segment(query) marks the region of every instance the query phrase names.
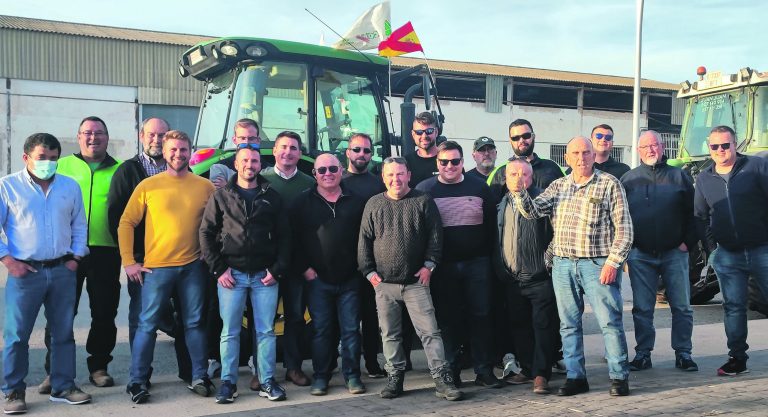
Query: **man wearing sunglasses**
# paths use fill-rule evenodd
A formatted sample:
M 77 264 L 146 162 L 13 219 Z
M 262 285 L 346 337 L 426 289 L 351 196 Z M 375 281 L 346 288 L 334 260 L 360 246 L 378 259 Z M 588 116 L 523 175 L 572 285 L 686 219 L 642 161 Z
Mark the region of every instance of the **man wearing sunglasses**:
M 492 342 L 492 330 L 490 312 L 491 271 L 489 254 L 494 236 L 494 205 L 488 187 L 478 178 L 463 175 L 463 151 L 460 145 L 453 141 L 445 141 L 438 146 L 437 165 L 439 175 L 421 182 L 416 189 L 428 193 L 434 200 L 442 219 L 443 231 L 443 261 L 436 270 L 432 286 L 436 317 L 443 336 L 446 358 L 452 371 L 453 379 L 457 386 L 461 386 L 460 344 L 466 339 L 465 334 L 470 332 L 472 362 L 476 376 L 475 385 L 498 388 L 503 384 L 493 375 Z
M 714 164 L 701 172 L 696 178 L 694 212 L 698 225 L 699 235 L 710 253 L 709 261 L 716 272 L 723 298 L 724 322 L 729 358 L 716 372 L 722 376 L 733 376 L 748 372 L 747 364 L 748 356 L 747 333 L 748 277 L 752 276 L 764 295 L 768 293 L 768 219 L 768 161 L 762 158 L 742 155 L 737 152 L 735 131 L 727 126 L 717 126 L 710 131 L 708 143 Z
M 261 143 L 260 133 L 260 129 L 257 122 L 249 118 L 244 118 L 237 121 L 235 125 L 232 141 L 236 147 L 241 144 L 252 144 L 259 147 Z M 230 178 L 236 174 L 234 163 L 235 161 L 235 153 L 213 165 L 209 172 L 209 177 L 217 189 L 225 186 Z
M 369 167 L 373 154 L 373 145 L 371 137 L 364 133 L 356 133 L 350 137 L 349 145 L 346 151 L 346 156 L 348 161 L 347 168 L 343 173 L 341 185 L 351 193 L 360 196 L 367 202 L 372 196 L 387 191 L 380 176 L 374 175 L 370 172 Z M 381 340 L 375 302 L 375 293 L 371 285 L 362 285 L 360 289 L 360 311 L 362 338 L 362 353 L 369 378 L 380 378 L 388 376 L 378 362 L 378 353 L 381 349 Z
M 357 268 L 356 258 L 360 223 L 365 203 L 363 198 L 348 191 L 341 183 L 343 169 L 335 155 L 321 154 L 316 159 L 313 171 L 317 185 L 302 192 L 296 199 L 290 213 L 294 252 L 293 261 L 297 270 L 302 271 L 308 290 L 308 307 L 313 320 L 314 334 L 312 345 L 313 383 L 310 391 L 311 395 L 323 395 L 327 393 L 338 345 L 337 328 L 340 334 L 342 364 L 341 369 L 346 387 L 351 394 L 364 393 L 366 389 L 360 378 L 360 349 L 361 339 L 359 329 L 360 286 L 364 283 Z
M 611 155 L 611 151 L 613 147 L 614 139 L 614 133 L 612 127 L 606 124 L 601 124 L 592 128 L 591 139 L 595 152 L 595 159 L 594 168 L 610 174 L 619 179 L 630 170 L 629 166 L 614 159 Z
M 675 367 L 685 371 L 697 371 L 698 367 L 691 357 L 692 348 L 693 310 L 690 305 L 689 259 L 688 248 L 698 244 L 693 213 L 694 189 L 692 180 L 688 174 L 679 168 L 668 165 L 660 135 L 654 131 L 650 130 L 642 133 L 638 141 L 638 152 L 642 163 L 621 177 L 621 181 L 625 188 L 635 234 L 632 248 L 627 260 L 633 297 L 633 314 L 636 344 L 636 357 L 628 364 L 633 372 L 652 368 L 651 353 L 654 347 L 656 334 L 653 323 L 659 277 L 663 280 L 672 316 L 671 344 L 675 352 Z
M 436 120 L 431 112 L 423 112 L 418 114 L 414 120 L 411 134 L 417 148 L 415 153 L 409 153 L 405 157 L 411 172 L 411 180 L 409 185 L 412 189 L 422 181 L 437 174 L 436 163 L 437 153 L 436 140 L 439 133 Z

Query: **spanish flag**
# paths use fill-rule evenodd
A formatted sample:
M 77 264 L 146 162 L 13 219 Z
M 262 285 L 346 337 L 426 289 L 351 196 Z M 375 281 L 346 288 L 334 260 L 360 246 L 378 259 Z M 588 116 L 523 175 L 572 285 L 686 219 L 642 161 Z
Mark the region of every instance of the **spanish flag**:
M 390 36 L 385 40 L 381 42 L 378 46 L 380 56 L 392 57 L 418 51 L 424 51 L 412 25 L 411 22 L 407 22 L 406 24 L 392 32 Z

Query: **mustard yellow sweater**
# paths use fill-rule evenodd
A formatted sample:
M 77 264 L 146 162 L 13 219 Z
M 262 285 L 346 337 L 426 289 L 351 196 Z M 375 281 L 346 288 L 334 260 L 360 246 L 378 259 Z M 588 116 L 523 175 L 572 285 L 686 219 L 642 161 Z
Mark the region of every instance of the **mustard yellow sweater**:
M 165 172 L 141 181 L 131 196 L 120 220 L 118 230 L 119 247 L 123 265 L 127 266 L 136 263 L 133 252 L 134 244 L 134 228 L 145 218 L 145 257 L 144 266 L 148 268 L 182 266 L 200 258 L 199 229 L 203 212 L 209 197 L 216 190 L 209 180 L 189 173 L 180 179 Z

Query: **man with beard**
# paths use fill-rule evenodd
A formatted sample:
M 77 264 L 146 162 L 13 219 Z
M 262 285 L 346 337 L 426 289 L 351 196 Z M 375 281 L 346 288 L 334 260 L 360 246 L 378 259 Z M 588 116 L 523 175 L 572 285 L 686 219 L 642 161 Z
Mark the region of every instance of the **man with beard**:
M 554 161 L 539 158 L 534 149 L 536 136 L 530 122 L 524 119 L 516 119 L 509 126 L 510 145 L 515 155 L 509 159 L 522 158 L 528 160 L 531 165 L 533 172 L 533 185 L 538 188 L 545 189 L 555 180 L 564 176 L 561 168 Z M 499 201 L 503 196 L 506 191 L 506 181 L 505 164 L 499 167 L 490 174 L 488 183 L 491 187 L 492 195 Z
M 380 176 L 373 175 L 368 168 L 373 155 L 372 138 L 364 133 L 356 133 L 350 138 L 349 145 L 346 151 L 348 162 L 347 170 L 344 171 L 341 184 L 352 193 L 361 197 L 367 202 L 372 196 L 385 191 L 385 187 Z M 378 353 L 381 349 L 381 340 L 375 302 L 375 293 L 373 287 L 369 285 L 362 285 L 360 291 L 360 312 L 362 336 L 362 352 L 369 378 L 382 378 L 387 376 L 386 372 L 382 369 L 378 362 Z
M 260 132 L 258 123 L 252 119 L 248 118 L 244 118 L 237 121 L 235 124 L 232 140 L 236 148 L 241 144 L 256 144 L 258 149 L 261 143 Z M 236 170 L 234 165 L 236 153 L 228 157 L 211 166 L 209 177 L 217 189 L 225 186 L 230 178 L 236 174 Z
M 142 285 L 142 311 L 133 343 L 130 379 L 127 389 L 132 401 L 138 404 L 146 402 L 149 396 L 148 383 L 158 327 L 167 308 L 173 291 L 178 291 L 186 342 L 192 362 L 192 381 L 187 388 L 199 395 L 208 397 L 213 391 L 214 387 L 207 375 L 207 344 L 203 321 L 203 313 L 207 275 L 201 256 L 198 232 L 205 206 L 215 188 L 209 181 L 192 173 L 188 168 L 192 142 L 184 132 L 172 130 L 166 133 L 163 143 L 163 153 L 168 170 L 139 183 L 128 202 L 119 223 L 118 236 L 121 257 L 128 279 Z M 143 264 L 134 258 L 134 231 L 145 219 L 145 254 Z
M 473 176 L 485 182 L 495 167 L 495 163 L 497 156 L 497 151 L 493 139 L 483 136 L 474 141 L 472 156 L 476 163 L 476 167 L 466 172 L 466 176 Z
M 290 228 L 280 196 L 259 173 L 261 169 L 259 149 L 255 144 L 244 143 L 237 145 L 235 165 L 237 176 L 230 179 L 226 185 L 215 192 L 206 206 L 199 234 L 202 253 L 218 285 L 219 313 L 224 325 L 220 340 L 222 364 L 221 384 L 215 402 L 222 404 L 232 403 L 237 396 L 238 364 L 243 310 L 249 297 L 254 313 L 251 328 L 257 344 L 255 363 L 259 371 L 259 395 L 273 401 L 285 400 L 285 391 L 274 379 L 276 355 L 276 338 L 274 332 L 274 315 L 278 302 L 278 279 L 287 269 L 290 256 Z
M 139 131 L 139 141 L 142 147 L 142 151 L 132 158 L 124 161 L 113 174 L 107 199 L 109 228 L 113 238 L 118 241 L 118 226 L 124 210 L 133 192 L 138 184 L 145 179 L 166 171 L 167 166 L 162 152 L 163 138 L 170 129 L 168 122 L 163 119 L 155 117 L 150 117 L 141 123 Z M 127 288 L 130 300 L 128 310 L 129 348 L 132 348 L 141 310 L 141 285 L 131 280 L 127 280 Z M 184 340 L 182 323 L 177 322 L 174 343 L 177 359 L 179 378 L 186 381 L 191 381 L 189 355 Z M 141 263 L 144 258 L 144 225 L 142 221 L 135 229 L 134 248 L 134 258 Z M 169 328 L 174 326 L 172 315 L 169 311 L 165 313 L 164 324 Z M 178 297 L 174 292 L 175 306 L 178 307 Z
M 431 112 L 422 112 L 415 117 L 411 134 L 417 148 L 415 153 L 409 153 L 405 158 L 411 171 L 411 178 L 409 186 L 413 188 L 422 181 L 437 174 L 437 153 L 436 140 L 439 133 L 436 120 Z

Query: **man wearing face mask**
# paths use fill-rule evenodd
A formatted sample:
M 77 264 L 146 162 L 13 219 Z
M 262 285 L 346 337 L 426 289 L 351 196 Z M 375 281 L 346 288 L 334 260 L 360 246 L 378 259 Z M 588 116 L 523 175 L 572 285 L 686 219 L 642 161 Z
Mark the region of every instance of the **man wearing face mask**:
M 58 173 L 74 178 L 81 187 L 88 227 L 88 239 L 89 253 L 78 265 L 75 314 L 84 283 L 88 292 L 91 314 L 91 326 L 86 344 L 88 354 L 87 363 L 90 374 L 89 379 L 96 387 L 109 387 L 114 385 L 114 381 L 107 371 L 116 340 L 117 330 L 115 323 L 120 296 L 120 258 L 116 242 L 109 230 L 107 210 L 107 197 L 111 180 L 120 162 L 108 154 L 109 134 L 105 122 L 97 116 L 88 116 L 81 121 L 77 135 L 80 152 L 60 159 L 58 163 Z M 49 370 L 50 351 L 46 357 L 46 370 Z M 41 384 L 42 389 L 49 383 L 48 379 Z M 49 330 L 46 326 L 46 340 L 49 340 Z
M 78 264 L 87 253 L 87 226 L 80 186 L 69 177 L 55 174 L 62 146 L 55 137 L 46 133 L 36 133 L 27 138 L 24 144 L 24 169 L 0 179 L 0 225 L 7 238 L 7 243 L 0 241 L 0 260 L 8 270 L 4 304 L 5 312 L 3 360 L 3 391 L 6 397 L 4 408 L 6 414 L 26 413 L 25 391 L 29 357 L 29 338 L 41 306 L 45 306 L 46 317 L 51 330 L 51 401 L 78 404 L 90 402 L 91 396 L 81 391 L 75 384 L 75 345 L 73 331 L 74 310 L 76 297 L 76 272 Z

